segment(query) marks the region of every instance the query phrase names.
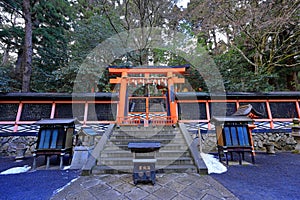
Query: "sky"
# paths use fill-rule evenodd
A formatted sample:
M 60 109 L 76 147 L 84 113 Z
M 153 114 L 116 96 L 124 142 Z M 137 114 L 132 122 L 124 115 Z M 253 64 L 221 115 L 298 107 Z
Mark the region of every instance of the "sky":
M 178 0 L 177 5 L 179 7 L 183 6 L 181 7 L 186 8 L 187 8 L 187 4 L 191 1 L 189 0 Z

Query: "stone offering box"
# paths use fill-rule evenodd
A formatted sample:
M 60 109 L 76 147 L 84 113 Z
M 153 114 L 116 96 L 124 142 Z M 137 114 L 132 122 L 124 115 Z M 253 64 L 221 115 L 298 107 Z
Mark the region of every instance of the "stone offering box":
M 139 182 L 150 182 L 154 185 L 156 181 L 155 162 L 156 164 L 156 151 L 158 151 L 159 150 L 161 146 L 159 142 L 130 142 L 132 143 L 128 143 L 128 149 L 130 149 L 133 153 L 133 181 L 135 185 Z
M 60 158 L 60 168 L 63 169 L 63 159 L 66 154 L 69 154 L 69 162 L 71 161 L 73 153 L 73 137 L 75 134 L 75 124 L 78 123 L 77 119 L 43 119 L 34 123 L 41 126 L 38 133 L 38 138 L 36 148 L 33 155 L 34 156 L 33 169 L 37 168 L 36 167 L 36 158 L 41 155 L 45 156 L 46 162 L 46 169 L 48 169 L 50 165 L 50 158 L 53 154 Z
M 255 161 L 254 156 L 255 155 L 254 150 L 252 138 L 251 131 L 255 126 L 252 125 L 253 120 L 251 118 L 244 116 L 228 116 L 226 117 L 213 117 L 211 122 L 215 124 L 216 129 L 217 143 L 218 152 L 220 163 L 222 160 L 222 156 L 225 155 L 226 165 L 228 165 L 228 154 L 229 152 L 232 160 L 233 160 L 233 153 L 237 153 L 239 160 L 239 164 L 242 164 L 242 160 L 244 160 L 244 152 L 250 152 L 252 159 L 253 165 Z

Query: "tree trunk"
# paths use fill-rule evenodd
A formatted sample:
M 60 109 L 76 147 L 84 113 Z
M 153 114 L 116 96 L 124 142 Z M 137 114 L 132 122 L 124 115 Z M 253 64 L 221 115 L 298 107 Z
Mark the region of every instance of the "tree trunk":
M 24 65 L 23 71 L 22 90 L 22 92 L 29 92 L 30 90 L 30 80 L 32 72 L 32 26 L 31 16 L 30 5 L 30 0 L 23 0 L 23 11 L 25 22 L 25 30 L 24 49 L 24 54 L 23 67 Z
M 220 49 L 218 49 L 219 47 L 218 46 L 216 32 L 215 28 L 213 28 L 211 33 L 212 33 L 213 40 L 213 44 L 216 52 Z
M 13 72 L 13 76 L 18 82 L 22 82 L 22 77 L 23 77 L 22 73 L 23 69 L 22 64 L 23 64 L 24 56 L 23 49 L 21 48 L 18 53 L 17 59 L 15 63 L 15 66 L 13 70 L 14 74 Z
M 7 45 L 5 50 L 4 50 L 2 59 L 1 66 L 4 66 L 8 64 L 9 53 L 10 45 Z

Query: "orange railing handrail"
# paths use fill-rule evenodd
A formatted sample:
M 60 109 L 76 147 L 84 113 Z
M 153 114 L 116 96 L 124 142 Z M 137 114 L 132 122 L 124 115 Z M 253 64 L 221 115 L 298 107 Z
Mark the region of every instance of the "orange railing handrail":
M 124 117 L 119 117 L 118 120 L 120 122 L 119 125 L 139 125 L 141 122 L 141 117 L 139 116 L 126 116 Z
M 174 125 L 176 121 L 176 117 L 168 116 L 154 116 L 150 118 L 151 124 L 156 125 Z

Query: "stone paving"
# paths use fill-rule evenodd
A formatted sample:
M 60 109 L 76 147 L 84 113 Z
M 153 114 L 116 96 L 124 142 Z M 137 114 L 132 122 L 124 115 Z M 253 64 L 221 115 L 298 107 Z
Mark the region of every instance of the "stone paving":
M 114 175 L 106 174 L 100 175 L 82 176 L 72 182 L 62 190 L 56 194 L 50 199 L 55 200 L 76 200 L 74 199 L 81 200 L 95 200 L 99 199 L 103 200 L 107 199 L 111 200 L 120 199 L 144 200 L 153 199 L 169 200 L 170 199 L 175 200 L 202 199 L 206 200 L 221 199 L 238 199 L 228 190 L 209 175 L 201 175 L 194 173 L 171 173 L 169 174 L 156 174 L 156 183 L 155 185 L 144 183 L 139 183 L 135 186 L 133 182 L 131 174 L 122 174 Z

